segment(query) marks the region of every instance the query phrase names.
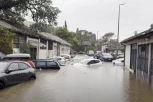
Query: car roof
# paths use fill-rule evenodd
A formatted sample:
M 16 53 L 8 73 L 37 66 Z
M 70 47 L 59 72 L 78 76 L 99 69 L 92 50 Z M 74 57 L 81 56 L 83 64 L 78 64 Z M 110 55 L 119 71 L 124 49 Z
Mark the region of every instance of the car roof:
M 98 59 L 83 59 L 88 61 L 95 60 L 100 60 Z
M 56 62 L 54 60 L 42 59 L 38 59 L 36 60 L 32 60 L 35 61 L 53 61 Z
M 68 54 L 63 54 L 60 56 L 64 55 L 71 56 Z
M 4 57 L 30 57 L 30 54 L 9 54 Z

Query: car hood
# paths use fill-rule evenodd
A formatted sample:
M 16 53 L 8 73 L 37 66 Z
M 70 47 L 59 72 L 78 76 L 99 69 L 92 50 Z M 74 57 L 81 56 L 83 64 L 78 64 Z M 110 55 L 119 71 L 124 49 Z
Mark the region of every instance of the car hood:
M 5 75 L 5 73 L 4 72 L 0 72 L 0 77 L 6 76 Z

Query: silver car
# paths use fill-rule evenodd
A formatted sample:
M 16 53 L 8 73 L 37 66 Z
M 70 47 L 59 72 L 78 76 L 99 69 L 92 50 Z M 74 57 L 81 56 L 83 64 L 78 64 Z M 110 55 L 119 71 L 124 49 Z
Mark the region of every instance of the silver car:
M 66 61 L 64 57 L 59 56 L 55 56 L 55 57 L 48 58 L 48 60 L 54 60 L 58 62 L 61 66 L 65 66 L 66 65 Z

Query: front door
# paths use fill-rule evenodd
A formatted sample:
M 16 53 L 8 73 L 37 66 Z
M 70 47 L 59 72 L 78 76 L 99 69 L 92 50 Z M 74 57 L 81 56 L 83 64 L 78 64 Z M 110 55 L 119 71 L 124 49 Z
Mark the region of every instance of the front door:
M 136 67 L 137 55 L 137 44 L 132 44 L 131 47 L 131 55 L 130 68 L 134 70 L 135 71 L 136 71 Z
M 16 84 L 20 82 L 20 71 L 18 67 L 18 63 L 12 63 L 8 68 L 7 70 L 9 71 L 6 76 L 7 77 L 5 77 L 8 84 L 9 85 Z
M 30 71 L 28 71 L 28 68 L 30 68 L 30 66 L 22 62 L 19 63 L 20 77 L 20 81 L 22 82 L 27 81 L 31 78 L 30 74 L 31 76 Z

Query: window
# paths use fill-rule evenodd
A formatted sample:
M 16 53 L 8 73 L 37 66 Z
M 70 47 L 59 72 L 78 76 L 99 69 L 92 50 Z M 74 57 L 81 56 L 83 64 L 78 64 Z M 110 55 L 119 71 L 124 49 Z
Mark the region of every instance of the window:
M 57 63 L 52 61 L 48 61 L 47 64 L 47 66 L 57 66 Z
M 19 69 L 26 69 L 30 67 L 31 66 L 26 65 L 28 64 L 23 63 L 19 63 Z
M 54 58 L 58 61 L 60 61 L 62 59 L 60 58 Z
M 18 63 L 12 63 L 9 67 L 8 69 L 11 71 L 19 70 L 18 69 Z
M 37 66 L 46 66 L 46 62 L 44 61 L 38 61 L 37 64 Z
M 89 64 L 95 64 L 95 61 L 93 60 L 88 63 Z
M 100 63 L 100 61 L 99 60 L 95 60 L 95 63 Z

